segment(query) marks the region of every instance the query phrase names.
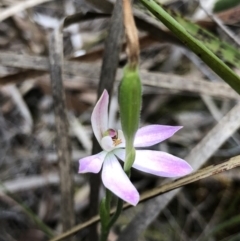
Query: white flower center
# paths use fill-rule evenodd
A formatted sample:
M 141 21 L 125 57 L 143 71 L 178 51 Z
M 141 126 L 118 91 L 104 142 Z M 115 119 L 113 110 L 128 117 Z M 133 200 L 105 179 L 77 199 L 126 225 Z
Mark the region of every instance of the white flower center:
M 102 139 L 101 141 L 101 145 L 103 149 L 109 152 L 122 143 L 123 143 L 123 135 L 121 130 L 117 131 L 113 129 L 108 129 L 104 134 Z

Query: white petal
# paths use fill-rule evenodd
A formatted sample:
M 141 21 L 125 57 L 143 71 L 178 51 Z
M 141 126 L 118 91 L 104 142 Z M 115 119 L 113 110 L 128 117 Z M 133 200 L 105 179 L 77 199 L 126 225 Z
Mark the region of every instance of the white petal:
M 97 173 L 101 170 L 102 164 L 107 154 L 107 152 L 103 151 L 99 153 L 98 154 L 86 157 L 79 160 L 79 173 L 86 173 L 90 172 L 93 173 Z
M 114 147 L 113 141 L 111 137 L 110 136 L 106 136 L 102 138 L 100 144 L 103 149 L 108 152 L 110 152 Z
M 135 135 L 134 143 L 134 146 L 137 147 L 144 147 L 151 146 L 163 141 L 164 140 L 169 138 L 180 129 L 183 127 L 181 126 L 176 126 L 158 125 L 151 125 L 140 128 Z
M 125 149 L 116 149 L 112 151 L 114 155 L 115 154 L 120 160 L 124 161 L 125 159 L 125 153 L 126 153 Z
M 103 183 L 105 186 L 107 188 L 117 196 L 124 200 L 125 201 L 135 206 L 138 203 L 139 199 L 139 194 L 138 192 L 131 182 L 128 177 L 123 170 L 116 157 L 111 153 L 109 153 L 106 157 L 103 165 L 102 176 Z
M 107 131 L 108 127 L 108 110 L 109 96 L 107 91 L 105 90 L 104 90 L 102 95 L 96 104 L 93 110 L 91 118 L 91 121 L 94 134 L 99 143 L 100 143 L 101 139 L 102 138 L 105 131 Z
M 186 175 L 192 172 L 192 167 L 184 160 L 167 153 L 158 151 L 142 150 L 137 150 L 136 152 L 136 156 L 135 161 L 133 165 L 133 167 L 141 171 L 145 172 L 159 176 L 166 177 L 178 177 Z

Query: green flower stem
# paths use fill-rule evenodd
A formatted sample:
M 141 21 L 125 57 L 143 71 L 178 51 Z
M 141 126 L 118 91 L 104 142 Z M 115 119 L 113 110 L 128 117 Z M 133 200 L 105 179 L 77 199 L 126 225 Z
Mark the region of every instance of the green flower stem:
M 134 162 L 135 158 L 135 148 L 133 146 L 133 142 L 129 143 L 127 141 L 126 146 L 126 153 L 124 165 L 124 170 L 129 177 L 130 175 L 130 170 Z
M 240 94 L 240 77 L 225 64 L 202 43 L 198 40 L 190 35 L 185 28 L 181 25 L 172 17 L 157 3 L 153 0 L 140 0 L 145 7 L 156 17 L 168 28 L 187 46 L 204 61 L 207 65 L 227 83 L 237 92 Z
M 106 201 L 105 206 L 108 213 L 110 213 L 110 206 L 112 198 L 112 194 L 110 190 L 108 189 L 106 189 Z
M 123 200 L 122 200 L 119 198 L 118 198 L 116 211 L 113 215 L 109 221 L 108 225 L 103 228 L 103 227 L 102 225 L 102 230 L 101 234 L 100 241 L 107 241 L 108 236 L 111 228 L 114 224 L 120 215 L 122 211 L 123 205 Z
M 109 227 L 109 231 L 110 229 L 116 221 L 120 215 L 122 211 L 123 205 L 123 199 L 122 201 L 119 197 L 117 203 L 117 207 L 116 211 L 111 218 L 109 224 L 108 229 Z
M 104 228 L 104 230 L 102 226 L 101 236 L 100 237 L 100 241 L 107 241 L 107 240 L 109 233 L 110 229 Z
M 102 241 L 106 241 L 106 240 L 108 236 L 109 231 L 108 230 L 108 226 L 110 218 L 110 195 L 111 195 L 109 190 L 107 190 L 106 193 L 106 197 L 101 200 L 100 207 L 100 212 L 101 230 L 101 236 L 100 240 Z
M 103 228 L 103 225 L 102 227 L 100 239 L 100 241 L 107 241 L 107 240 L 109 233 L 110 229 L 107 229 L 107 227 Z
M 100 241 L 107 241 L 108 236 L 111 228 L 117 220 L 119 217 L 122 211 L 123 206 L 123 202 L 124 201 L 119 198 L 118 198 L 116 211 L 115 212 L 110 219 L 110 204 L 112 196 L 112 193 L 107 188 L 106 192 L 106 196 L 102 201 L 100 207 L 101 227 L 101 234 Z M 126 149 L 126 159 L 129 163 L 133 163 L 135 159 L 135 148 L 130 145 L 126 145 L 129 147 L 127 148 Z M 124 170 L 128 176 L 129 178 L 130 174 L 130 171 L 132 164 L 130 165 L 124 166 Z
M 101 226 L 102 230 L 101 231 L 101 236 L 100 241 L 106 241 L 109 234 L 111 228 L 121 214 L 123 206 L 123 202 L 124 201 L 119 198 L 118 198 L 116 211 L 110 219 L 110 205 L 112 194 L 107 188 L 106 193 L 106 197 L 102 200 L 100 208 Z M 124 170 L 126 173 L 129 178 L 130 176 L 131 167 L 135 159 L 135 149 L 133 146 L 133 141 L 129 143 L 126 143 L 126 160 L 124 166 Z
M 112 195 L 112 194 L 107 188 L 106 194 L 106 198 L 102 200 L 101 207 L 100 207 L 101 225 L 102 231 L 101 229 L 101 234 L 100 241 L 107 241 L 108 236 L 111 228 L 116 221 L 120 215 L 123 207 L 123 202 L 122 200 L 118 198 L 116 211 L 110 219 L 110 203 Z

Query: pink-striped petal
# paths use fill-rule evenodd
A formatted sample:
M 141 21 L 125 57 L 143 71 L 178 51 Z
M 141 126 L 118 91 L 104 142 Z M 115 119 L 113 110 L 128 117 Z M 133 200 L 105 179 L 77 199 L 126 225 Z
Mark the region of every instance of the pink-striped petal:
M 185 161 L 184 160 L 167 153 L 158 151 L 142 150 L 137 150 L 136 152 L 136 156 L 135 161 L 133 165 L 133 167 L 141 171 L 145 172 L 159 176 L 166 177 L 178 177 L 186 175 L 192 172 L 192 167 Z
M 104 162 L 103 164 L 102 177 L 103 183 L 105 186 L 107 188 L 117 196 L 124 200 L 125 201 L 135 206 L 138 203 L 139 199 L 139 194 L 138 192 L 131 182 L 128 177 L 123 170 L 116 157 L 111 153 L 109 153 L 106 157 Z
M 79 160 L 79 173 L 86 173 L 90 172 L 93 173 L 97 173 L 101 170 L 102 164 L 107 154 L 107 152 L 103 151 L 99 153 L 98 154 L 86 157 Z
M 98 101 L 95 106 L 93 110 L 91 118 L 91 122 L 94 134 L 99 143 L 100 143 L 101 138 L 102 138 L 105 131 L 107 131 L 108 127 L 108 110 L 109 96 L 107 91 L 105 90 L 104 89 L 103 93 Z
M 162 141 L 167 139 L 173 135 L 180 129 L 183 127 L 181 126 L 176 126 L 158 125 L 148 125 L 150 126 L 143 127 L 138 130 L 135 136 L 134 145 L 136 147 L 146 147 L 154 145 Z

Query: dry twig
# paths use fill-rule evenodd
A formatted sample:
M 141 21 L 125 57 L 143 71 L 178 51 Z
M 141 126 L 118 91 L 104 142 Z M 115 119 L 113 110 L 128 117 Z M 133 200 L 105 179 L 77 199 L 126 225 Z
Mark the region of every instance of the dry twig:
M 62 29 L 61 27 L 53 32 L 50 37 L 49 51 L 50 55 L 49 57 L 50 67 L 50 73 L 52 85 L 52 92 L 54 101 L 54 105 L 56 128 L 57 134 L 56 147 L 58 155 L 59 163 L 60 178 L 61 200 L 61 221 L 63 225 L 63 231 L 67 230 L 73 226 L 75 222 L 75 216 L 73 206 L 73 191 L 72 168 L 71 154 L 70 147 L 70 143 L 68 135 L 68 122 L 66 112 L 65 96 L 64 91 L 62 79 L 62 64 L 63 60 L 62 51 Z
M 140 71 L 142 82 L 145 85 L 156 87 L 164 88 L 172 90 L 187 91 L 194 93 L 201 94 L 205 94 L 214 97 L 221 98 L 234 99 L 239 100 L 239 95 L 231 88 L 227 84 L 223 83 L 213 82 L 209 82 L 205 80 L 197 79 L 190 79 L 171 74 L 154 73 L 142 70 L 144 71 Z M 32 79 L 32 78 L 46 74 L 49 70 L 49 62 L 47 58 L 43 57 L 36 57 L 24 55 L 12 54 L 14 53 L 0 52 L 0 64 L 5 66 L 9 66 L 26 69 L 30 69 L 31 70 L 18 74 L 14 74 L 4 77 L 0 78 L 0 85 L 5 85 L 8 83 L 19 83 L 28 79 Z M 63 75 L 82 76 L 94 81 L 96 83 L 99 77 L 100 69 L 96 64 L 93 69 L 93 65 L 88 63 L 83 63 L 79 64 L 79 62 L 65 60 L 63 66 Z M 117 79 L 120 79 L 122 76 L 122 70 L 118 69 L 117 75 Z M 107 76 L 111 79 L 113 75 L 109 71 Z M 106 88 L 110 91 L 110 86 Z
M 194 170 L 199 169 L 216 151 L 240 126 L 240 104 L 237 104 L 231 111 L 225 115 L 213 129 L 193 148 L 189 154 L 185 159 L 190 163 Z M 124 231 L 120 234 L 118 241 L 129 240 L 137 240 L 139 236 L 150 224 L 159 214 L 175 196 L 181 189 L 177 189 L 151 200 L 145 205 L 143 210 L 137 214 Z M 239 156 L 237 160 L 239 161 Z
M 185 177 L 181 178 L 169 183 L 144 193 L 141 196 L 140 202 L 143 202 L 147 200 L 157 196 L 175 189 L 176 189 L 177 193 L 180 189 L 176 188 L 182 187 L 191 183 L 195 182 L 213 175 L 215 175 L 225 171 L 230 170 L 239 166 L 240 166 L 240 156 L 236 156 L 221 164 L 215 165 L 213 165 L 198 171 Z M 100 220 L 99 216 L 95 216 L 86 222 L 82 224 L 76 226 L 72 229 L 67 232 L 56 237 L 50 240 L 51 241 L 59 241 L 74 234 L 87 227 L 94 224 Z M 131 205 L 127 204 L 123 206 L 125 210 L 126 209 L 132 207 Z M 112 214 L 115 210 L 114 209 L 110 211 Z M 129 239 L 131 240 L 135 240 L 137 239 Z
M 10 17 L 19 12 L 23 11 L 27 9 L 43 3 L 48 2 L 53 0 L 28 0 L 14 5 L 1 12 L 0 13 L 0 22 Z

